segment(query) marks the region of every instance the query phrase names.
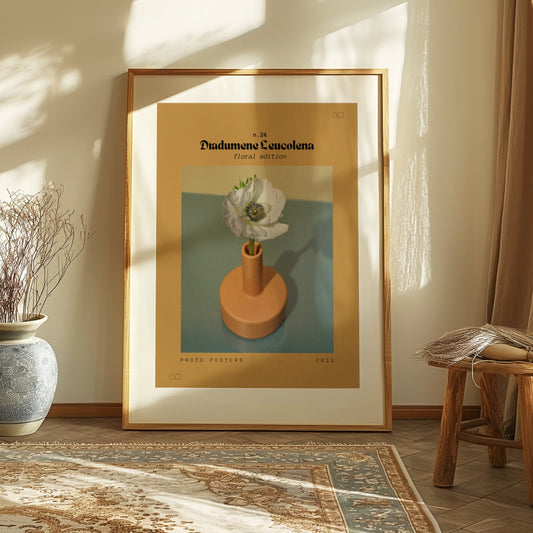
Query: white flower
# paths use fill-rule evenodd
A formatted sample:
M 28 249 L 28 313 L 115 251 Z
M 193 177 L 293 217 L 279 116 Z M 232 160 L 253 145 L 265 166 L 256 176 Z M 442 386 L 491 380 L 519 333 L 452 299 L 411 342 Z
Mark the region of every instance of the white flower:
M 228 194 L 223 203 L 223 215 L 226 223 L 237 237 L 243 236 L 249 239 L 260 241 L 272 239 L 286 232 L 289 226 L 278 222 L 285 204 L 285 197 L 282 191 L 274 188 L 267 179 L 254 178 L 243 187 L 232 191 Z

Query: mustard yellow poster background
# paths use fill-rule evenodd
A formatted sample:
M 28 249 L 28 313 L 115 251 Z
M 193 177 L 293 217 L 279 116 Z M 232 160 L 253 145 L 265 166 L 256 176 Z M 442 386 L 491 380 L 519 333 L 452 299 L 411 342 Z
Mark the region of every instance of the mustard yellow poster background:
M 236 104 L 158 104 L 157 123 L 157 231 L 156 290 L 156 387 L 247 388 L 353 388 L 359 386 L 358 317 L 357 166 L 357 104 L 294 103 Z M 252 166 L 332 167 L 333 235 L 333 351 L 329 353 L 204 353 L 181 352 L 181 294 L 182 280 L 181 260 L 182 254 L 181 197 L 185 184 L 182 175 L 184 167 L 228 166 L 248 168 Z M 312 188 L 320 186 L 312 180 L 307 185 L 311 197 L 321 197 L 323 193 Z M 226 194 L 230 191 L 209 190 L 205 193 Z M 200 190 L 207 185 L 198 184 L 195 190 Z

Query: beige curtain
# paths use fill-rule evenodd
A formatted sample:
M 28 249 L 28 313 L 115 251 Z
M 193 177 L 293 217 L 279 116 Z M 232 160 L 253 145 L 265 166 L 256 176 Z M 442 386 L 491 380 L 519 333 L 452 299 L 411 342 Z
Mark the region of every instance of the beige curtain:
M 503 325 L 533 331 L 533 0 L 503 0 L 502 54 L 499 102 L 498 142 L 496 165 L 495 207 L 488 298 L 488 321 L 495 325 Z M 516 397 L 516 386 L 512 382 L 506 388 L 506 432 L 511 436 L 514 432 Z

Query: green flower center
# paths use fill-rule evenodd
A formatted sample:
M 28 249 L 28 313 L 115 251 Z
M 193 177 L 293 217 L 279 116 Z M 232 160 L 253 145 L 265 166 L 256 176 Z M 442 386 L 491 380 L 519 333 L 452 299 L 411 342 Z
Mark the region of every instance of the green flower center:
M 246 216 L 253 222 L 257 222 L 263 219 L 266 215 L 264 207 L 260 204 L 253 201 L 246 206 L 245 211 Z

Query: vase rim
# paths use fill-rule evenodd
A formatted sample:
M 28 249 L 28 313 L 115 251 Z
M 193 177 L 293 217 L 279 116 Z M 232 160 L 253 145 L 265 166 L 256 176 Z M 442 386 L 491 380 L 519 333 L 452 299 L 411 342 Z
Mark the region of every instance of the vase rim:
M 37 323 L 40 325 L 45 322 L 48 318 L 47 314 L 39 313 L 31 314 L 26 320 L 9 322 L 0 322 L 0 324 L 7 325 L 12 325 L 10 324 L 17 325 L 23 324 L 32 325 L 37 325 Z
M 263 249 L 261 243 L 257 241 L 254 242 L 254 252 L 255 252 L 253 256 L 249 255 L 248 250 L 249 243 L 248 241 L 243 244 L 241 248 L 241 252 L 247 257 L 251 258 L 257 256 L 261 253 Z
M 14 322 L 0 323 L 0 344 L 14 344 L 31 342 L 35 342 L 36 338 L 35 336 L 37 329 L 48 319 L 47 315 L 41 314 L 30 315 L 29 320 L 18 322 Z

